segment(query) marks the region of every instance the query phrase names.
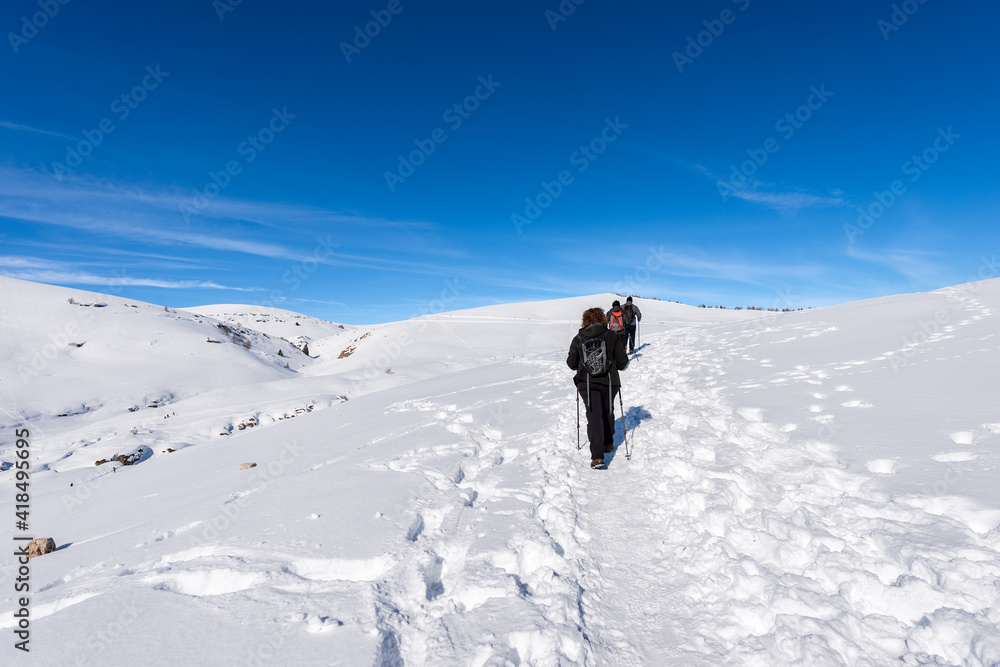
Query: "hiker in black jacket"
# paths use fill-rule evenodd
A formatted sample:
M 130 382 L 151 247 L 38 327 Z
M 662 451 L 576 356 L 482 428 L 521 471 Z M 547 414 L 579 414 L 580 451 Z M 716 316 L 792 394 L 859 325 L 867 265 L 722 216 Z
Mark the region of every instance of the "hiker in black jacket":
M 585 398 L 588 436 L 592 455 L 591 468 L 604 468 L 604 454 L 614 449 L 615 420 L 613 402 L 621 387 L 619 372 L 627 367 L 629 360 L 619 334 L 609 330 L 605 314 L 601 308 L 590 308 L 583 313 L 582 327 L 570 346 L 566 365 L 577 372 L 574 380 L 580 395 Z M 585 370 L 583 362 L 584 342 L 600 338 L 604 340 L 608 370 L 605 374 L 593 375 Z
M 633 299 L 630 295 L 626 300 L 626 304 L 622 307 L 623 319 L 627 333 L 627 351 L 631 354 L 635 349 L 637 325 L 642 316 L 639 308 L 632 303 Z
M 628 328 L 625 322 L 625 317 L 622 306 L 618 300 L 614 300 L 611 310 L 607 311 L 606 317 L 609 329 L 617 334 L 621 339 L 623 347 L 627 347 L 628 339 Z

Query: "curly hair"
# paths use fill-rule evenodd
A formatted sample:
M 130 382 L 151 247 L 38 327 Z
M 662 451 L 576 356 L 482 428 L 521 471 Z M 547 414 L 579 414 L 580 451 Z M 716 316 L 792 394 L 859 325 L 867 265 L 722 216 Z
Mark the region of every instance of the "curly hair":
M 584 311 L 582 319 L 582 324 L 581 328 L 585 328 L 592 324 L 598 323 L 607 326 L 607 320 L 605 312 L 602 308 L 591 308 Z

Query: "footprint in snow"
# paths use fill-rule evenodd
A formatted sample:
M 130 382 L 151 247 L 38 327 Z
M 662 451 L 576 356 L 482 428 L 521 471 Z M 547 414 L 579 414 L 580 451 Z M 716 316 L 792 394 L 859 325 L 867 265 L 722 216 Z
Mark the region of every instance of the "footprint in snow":
M 203 523 L 200 521 L 196 521 L 175 529 L 167 531 L 157 536 L 154 540 L 154 542 L 161 542 L 165 540 L 188 531 Z
M 866 466 L 870 473 L 889 475 L 894 474 L 896 470 L 897 462 L 891 459 L 878 459 L 867 462 Z
M 341 621 L 331 617 L 306 614 L 303 620 L 306 626 L 305 631 L 312 634 L 318 634 L 328 632 L 345 624 Z
M 489 427 L 483 427 L 482 430 L 483 435 L 489 440 L 494 441 L 500 441 L 504 438 L 501 430 Z
M 758 408 L 752 408 L 744 407 L 742 408 L 737 408 L 736 411 L 741 416 L 748 421 L 755 422 L 764 422 L 763 410 Z
M 944 453 L 933 456 L 932 459 L 938 462 L 947 463 L 972 461 L 979 458 L 979 454 L 971 452 L 952 452 L 948 453 Z
M 950 437 L 955 444 L 970 445 L 974 444 L 975 432 L 969 431 L 960 431 L 951 434 Z
M 164 590 L 196 597 L 223 595 L 249 589 L 264 583 L 266 577 L 265 573 L 243 572 L 233 568 L 219 568 L 215 569 L 192 570 L 153 575 L 144 579 L 144 583 L 151 584 L 156 590 Z
M 858 400 L 851 400 L 853 401 L 848 401 L 841 404 L 843 407 L 866 408 L 872 407 L 872 404 L 866 401 Z

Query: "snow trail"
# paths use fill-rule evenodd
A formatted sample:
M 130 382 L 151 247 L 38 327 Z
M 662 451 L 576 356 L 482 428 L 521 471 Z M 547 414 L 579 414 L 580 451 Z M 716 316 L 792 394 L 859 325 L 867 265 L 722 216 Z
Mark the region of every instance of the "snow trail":
M 651 335 L 623 377 L 626 417 L 635 456 L 626 462 L 618 414 L 617 448 L 606 471 L 590 471 L 587 448 L 577 451 L 571 374 L 562 362 L 539 362 L 548 372 L 514 382 L 511 394 L 536 398 L 490 405 L 458 392 L 447 405 L 418 399 L 396 408 L 431 413 L 438 427 L 459 437 L 457 444 L 428 446 L 382 466 L 401 472 L 419 471 L 427 477 L 416 516 L 405 537 L 410 545 L 397 570 L 376 586 L 386 664 L 504 664 L 851 665 L 918 664 L 939 659 L 955 665 L 991 665 L 999 662 L 1000 541 L 995 531 L 976 532 L 973 521 L 961 521 L 916 498 L 889 499 L 868 477 L 845 470 L 830 443 L 799 435 L 792 424 L 773 425 L 759 407 L 731 405 L 720 395 L 729 356 L 744 348 L 745 342 L 705 330 L 680 330 Z M 844 388 L 821 381 L 810 386 L 833 393 Z M 475 426 L 487 410 L 492 410 L 491 423 Z
M 884 665 L 902 660 L 919 664 L 928 655 L 939 655 L 951 664 L 988 665 L 1000 662 L 999 605 L 1000 541 L 995 530 L 980 535 L 965 523 L 879 493 L 869 479 L 845 471 L 831 447 L 818 439 L 794 439 L 753 406 L 734 408 L 719 397 L 718 379 L 725 374 L 725 363 L 708 350 L 734 348 L 736 343 L 717 339 L 708 331 L 650 335 L 650 345 L 624 376 L 627 405 L 632 415 L 647 414 L 634 433 L 634 460 L 625 462 L 619 453 L 605 477 L 596 479 L 593 495 L 602 501 L 582 522 L 599 544 L 618 548 L 602 556 L 611 566 L 603 569 L 605 602 L 593 615 L 606 619 L 614 636 L 626 636 L 639 655 L 634 659 L 623 652 L 606 658 L 618 664 Z

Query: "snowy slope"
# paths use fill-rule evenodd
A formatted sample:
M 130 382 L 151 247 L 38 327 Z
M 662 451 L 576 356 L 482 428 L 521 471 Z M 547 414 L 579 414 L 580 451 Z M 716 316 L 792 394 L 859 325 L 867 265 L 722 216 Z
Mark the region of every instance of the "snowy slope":
M 735 313 L 644 301 L 643 349 L 623 376 L 631 461 L 620 443 L 604 472 L 591 471 L 576 444 L 575 398 L 564 356 L 583 307 L 610 304 L 610 295 L 446 313 L 316 339 L 317 356 L 293 375 L 247 377 L 226 387 L 200 372 L 206 386 L 178 403 L 169 442 L 192 445 L 129 467 L 55 464 L 33 476 L 32 523 L 36 537 L 54 536 L 61 550 L 32 561 L 32 664 L 75 664 L 612 665 L 995 665 L 1000 663 L 1000 496 L 991 480 L 1000 462 L 1000 408 L 996 408 L 996 314 L 1000 305 L 1000 280 L 992 282 L 789 314 Z M 90 387 L 60 384 L 60 365 L 46 377 L 52 402 L 113 393 L 120 378 L 94 372 Z M 2 390 L 8 419 L 41 390 L 9 382 L 12 357 L 4 349 Z M 205 430 L 206 420 L 253 412 L 272 419 L 223 437 Z M 5 340 L 23 348 L 43 323 L 12 319 L 4 302 Z M 277 420 L 277 405 L 319 398 L 328 407 Z M 51 458 L 65 443 L 36 431 L 32 442 Z M 4 586 L 0 627 L 11 628 L 12 587 Z M 11 493 L 0 498 L 0 512 L 13 513 Z M 354 341 L 355 350 L 340 360 L 333 352 Z M 43 286 L 14 285 L 38 298 Z
M 204 396 L 227 389 L 239 394 L 247 388 L 288 379 L 311 360 L 286 341 L 256 331 L 231 327 L 209 317 L 106 295 L 0 278 L 0 329 L 3 333 L 0 343 L 0 433 L 8 437 L 23 420 L 30 422 L 39 440 L 34 450 L 36 466 L 76 467 L 143 445 L 153 447 L 199 433 L 199 429 L 183 428 L 171 421 L 180 403 Z M 199 405 L 200 431 L 229 428 L 227 413 L 239 401 L 223 397 L 223 401 Z M 322 391 L 314 399 L 323 403 L 331 397 Z M 213 406 L 219 414 L 210 418 L 204 411 Z M 290 410 L 300 406 L 290 404 L 279 406 Z
M 254 305 L 221 304 L 187 308 L 183 310 L 212 318 L 218 321 L 234 324 L 266 334 L 275 338 L 284 339 L 294 343 L 301 349 L 304 344 L 312 344 L 315 340 L 345 336 L 356 327 L 326 321 L 278 308 Z
M 347 340 L 341 337 L 318 341 L 309 349 L 320 357 L 317 362 L 302 372 L 312 375 L 336 374 L 351 381 L 355 392 L 365 392 L 393 387 L 416 380 L 505 360 L 535 358 L 539 353 L 563 346 L 578 331 L 583 310 L 592 307 L 608 308 L 619 296 L 611 293 L 550 301 L 501 305 L 427 315 L 410 320 L 371 327 L 357 327 Z M 662 330 L 666 326 L 681 326 L 709 322 L 741 322 L 759 318 L 763 314 L 744 311 L 707 310 L 656 300 L 638 299 L 636 303 L 644 314 L 639 333 Z M 344 351 L 351 353 L 342 358 Z

